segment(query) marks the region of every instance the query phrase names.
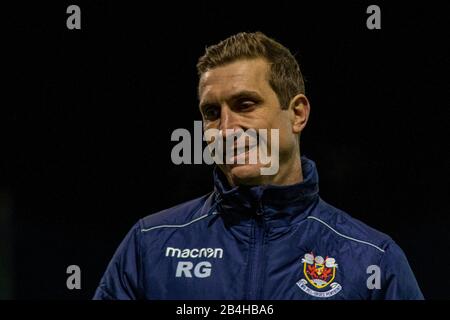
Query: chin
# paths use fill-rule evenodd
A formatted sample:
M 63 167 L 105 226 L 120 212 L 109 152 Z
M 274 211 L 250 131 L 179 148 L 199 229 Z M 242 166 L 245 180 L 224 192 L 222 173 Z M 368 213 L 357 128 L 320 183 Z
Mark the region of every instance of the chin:
M 262 166 L 256 165 L 251 165 L 245 164 L 247 165 L 235 165 L 229 168 L 229 174 L 235 185 L 256 185 L 261 183 L 261 174 L 260 167 Z

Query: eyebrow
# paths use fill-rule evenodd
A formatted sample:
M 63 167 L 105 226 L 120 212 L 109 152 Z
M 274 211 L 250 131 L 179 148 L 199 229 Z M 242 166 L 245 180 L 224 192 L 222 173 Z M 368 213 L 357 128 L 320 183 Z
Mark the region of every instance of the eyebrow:
M 231 95 L 232 96 L 228 99 L 234 101 L 244 98 L 252 98 L 256 100 L 261 100 L 262 98 L 260 94 L 258 92 L 249 90 L 243 90 Z
M 257 100 L 262 100 L 261 96 L 258 92 L 250 90 L 242 90 L 232 94 L 229 98 L 228 96 L 227 100 L 234 101 L 239 100 L 245 98 L 249 98 Z M 202 110 L 207 106 L 216 104 L 207 100 L 201 102 L 199 108 Z

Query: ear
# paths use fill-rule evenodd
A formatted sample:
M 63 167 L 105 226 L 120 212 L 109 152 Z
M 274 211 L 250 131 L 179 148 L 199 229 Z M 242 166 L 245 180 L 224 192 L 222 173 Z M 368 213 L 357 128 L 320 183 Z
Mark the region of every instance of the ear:
M 293 133 L 298 134 L 303 130 L 307 123 L 309 117 L 310 111 L 310 106 L 309 102 L 307 98 L 304 94 L 299 94 L 292 98 L 289 105 L 289 109 L 292 113 L 292 127 Z

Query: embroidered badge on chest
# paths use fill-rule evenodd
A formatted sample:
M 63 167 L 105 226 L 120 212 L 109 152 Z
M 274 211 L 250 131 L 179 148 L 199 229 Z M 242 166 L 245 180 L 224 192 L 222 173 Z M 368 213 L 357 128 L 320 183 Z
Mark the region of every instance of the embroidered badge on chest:
M 312 253 L 307 253 L 302 260 L 304 278 L 295 283 L 299 286 L 299 288 L 309 295 L 320 298 L 327 298 L 333 296 L 342 290 L 342 286 L 338 283 L 334 281 L 336 274 L 336 270 L 338 266 L 334 258 L 326 256 L 325 260 L 322 256 L 316 256 Z

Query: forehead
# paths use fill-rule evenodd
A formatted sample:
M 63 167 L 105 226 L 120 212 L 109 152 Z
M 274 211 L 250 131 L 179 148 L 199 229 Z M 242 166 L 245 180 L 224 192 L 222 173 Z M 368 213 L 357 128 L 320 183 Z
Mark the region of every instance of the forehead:
M 269 66 L 265 59 L 260 58 L 255 59 L 240 60 L 218 67 L 212 69 L 206 72 L 201 76 L 199 84 L 199 94 L 200 100 L 206 99 L 212 99 L 220 97 L 226 97 L 227 95 L 231 95 L 235 92 L 243 90 L 250 90 L 260 92 L 261 94 L 270 89 L 268 81 L 268 74 Z

